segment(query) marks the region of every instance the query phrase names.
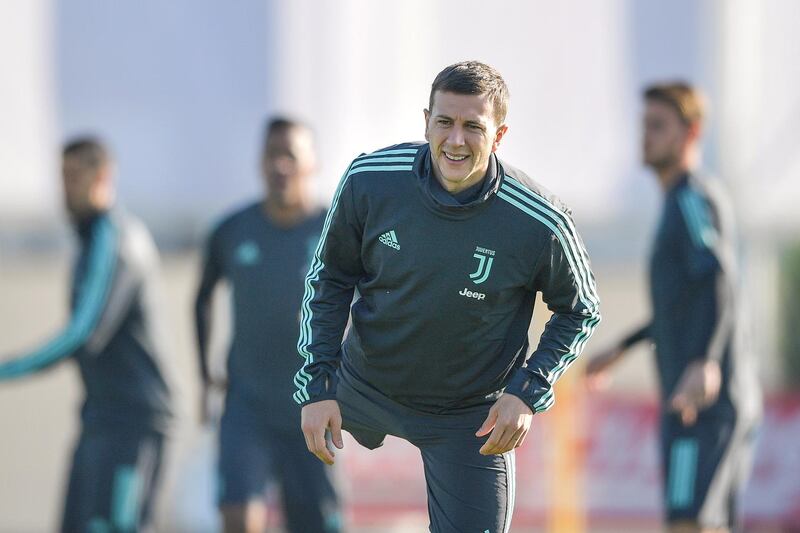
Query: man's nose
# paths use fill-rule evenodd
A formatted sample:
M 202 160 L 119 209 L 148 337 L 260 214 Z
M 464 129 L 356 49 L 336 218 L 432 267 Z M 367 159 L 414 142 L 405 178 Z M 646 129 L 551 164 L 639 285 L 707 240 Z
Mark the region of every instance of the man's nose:
M 291 174 L 294 167 L 291 158 L 285 157 L 278 157 L 273 160 L 272 166 L 275 171 L 282 174 Z
M 462 128 L 458 126 L 454 126 L 450 131 L 447 140 L 449 145 L 457 146 L 461 146 L 465 144 L 464 137 L 464 133 Z

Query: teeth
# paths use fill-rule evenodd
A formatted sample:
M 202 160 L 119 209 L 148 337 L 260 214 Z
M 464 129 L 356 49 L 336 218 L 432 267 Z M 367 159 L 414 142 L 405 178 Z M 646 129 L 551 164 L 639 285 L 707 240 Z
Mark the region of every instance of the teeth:
M 444 154 L 448 159 L 456 161 L 460 161 L 465 159 L 469 156 L 465 155 L 452 155 L 445 152 L 445 154 Z

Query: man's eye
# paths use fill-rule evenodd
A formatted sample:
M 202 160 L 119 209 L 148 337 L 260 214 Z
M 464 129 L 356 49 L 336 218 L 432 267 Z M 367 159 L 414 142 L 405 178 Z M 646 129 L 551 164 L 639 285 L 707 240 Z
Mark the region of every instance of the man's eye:
M 437 124 L 442 126 L 446 126 L 450 124 L 450 121 L 449 121 L 445 119 L 438 119 L 437 122 Z

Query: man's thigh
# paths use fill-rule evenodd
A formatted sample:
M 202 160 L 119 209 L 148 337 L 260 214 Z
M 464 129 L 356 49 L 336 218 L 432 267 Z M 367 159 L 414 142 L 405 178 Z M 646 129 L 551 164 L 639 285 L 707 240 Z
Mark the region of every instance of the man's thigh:
M 742 474 L 743 462 L 749 463 L 748 459 L 752 444 L 747 432 L 732 419 L 700 417 L 693 426 L 683 426 L 678 418 L 668 414 L 663 421 L 662 444 L 666 519 L 669 523 L 692 522 L 704 528 L 732 528 L 736 521 L 736 498 L 747 476 Z
M 359 444 L 369 449 L 374 449 L 382 446 L 393 420 L 396 416 L 395 410 L 388 399 L 345 371 L 340 369 L 336 395 L 342 418 L 342 428 L 351 434 Z
M 489 437 L 478 438 L 474 435 L 485 419 L 491 404 L 461 410 L 457 413 L 437 415 L 422 415 L 406 423 L 405 428 L 410 441 L 420 449 L 423 459 L 428 496 L 428 503 L 431 531 L 435 533 L 504 533 L 509 531 L 514 503 L 515 483 L 514 452 L 498 455 L 481 455 L 479 450 Z
M 482 456 L 478 451 L 482 442 L 475 438 L 474 431 L 456 439 L 444 439 L 439 442 L 420 445 L 427 487 L 430 528 L 433 533 L 505 533 L 509 531 L 514 503 L 515 484 L 514 451 L 499 455 Z
M 486 418 L 492 404 L 486 404 L 439 415 L 427 414 L 403 406 L 340 369 L 337 398 L 342 413 L 343 425 L 363 446 L 373 449 L 381 445 L 387 433 L 408 441 L 421 450 L 427 484 L 431 531 L 435 533 L 504 533 L 508 531 L 513 507 L 514 483 L 514 453 L 498 456 L 482 456 L 478 450 L 489 437 L 477 438 L 475 433 Z
M 93 533 L 139 531 L 149 526 L 163 452 L 163 435 L 153 431 L 136 431 L 119 428 L 83 428 L 73 457 L 62 524 L 62 532 Z
M 268 448 L 268 443 L 261 430 L 262 421 L 257 420 L 248 408 L 237 402 L 228 401 L 220 423 L 219 442 L 218 503 L 220 507 L 243 507 L 254 498 L 262 501 L 268 479 L 271 477 L 270 458 L 271 452 Z
M 283 507 L 287 529 L 291 533 L 313 532 L 328 533 L 340 532 L 342 519 L 339 501 L 333 479 L 334 467 L 327 466 L 307 450 L 304 437 L 298 428 L 294 433 L 276 429 L 269 434 L 270 448 L 275 451 L 272 458 L 274 471 L 281 490 Z

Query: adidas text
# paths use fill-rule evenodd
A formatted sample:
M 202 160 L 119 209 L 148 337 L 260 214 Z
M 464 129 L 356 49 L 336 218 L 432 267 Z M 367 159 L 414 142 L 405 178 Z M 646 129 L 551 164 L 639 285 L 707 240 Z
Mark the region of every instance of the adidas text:
M 379 239 L 380 242 L 388 246 L 397 250 L 400 250 L 400 245 L 391 237 L 393 237 L 389 231 L 380 236 Z
M 484 293 L 474 292 L 466 288 L 463 289 L 463 290 L 458 293 L 461 295 L 469 298 L 473 298 L 478 300 L 482 300 L 486 298 L 486 296 Z

